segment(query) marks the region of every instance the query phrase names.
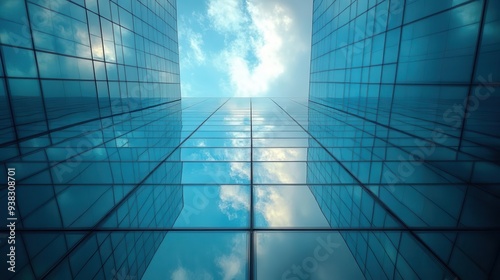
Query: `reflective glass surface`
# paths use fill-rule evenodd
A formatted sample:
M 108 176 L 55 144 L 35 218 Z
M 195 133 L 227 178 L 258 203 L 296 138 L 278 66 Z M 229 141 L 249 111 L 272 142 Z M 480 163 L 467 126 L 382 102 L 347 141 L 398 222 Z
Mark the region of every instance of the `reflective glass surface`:
M 288 110 L 293 118 L 302 119 L 307 115 L 309 132 L 324 150 L 308 149 L 308 163 L 330 156 L 354 179 L 353 186 L 320 187 L 312 190 L 331 226 L 401 227 L 411 234 L 403 234 L 397 249 L 404 260 L 377 254 L 381 249 L 376 249 L 372 255 L 363 252 L 355 258 L 365 277 L 375 279 L 493 279 L 499 277 L 498 241 L 500 220 L 497 214 L 500 204 L 498 188 L 500 167 L 499 146 L 500 118 L 492 108 L 500 104 L 497 85 L 500 78 L 497 63 L 500 56 L 498 36 L 492 35 L 491 28 L 498 25 L 498 0 L 466 1 L 389 0 L 381 1 L 329 1 L 314 1 L 309 104 L 301 110 Z M 453 275 L 441 274 L 428 267 L 422 268 L 417 255 L 405 255 L 410 243 L 422 245 L 435 262 L 445 266 Z M 308 172 L 308 183 L 324 183 L 325 177 L 331 178 L 331 169 L 322 163 Z M 356 256 L 358 246 L 369 243 L 371 233 L 365 235 L 365 243 L 354 233 L 348 233 L 347 244 Z M 367 265 L 375 259 L 386 272 L 382 274 L 377 266 Z M 492 255 L 479 244 L 489 244 L 494 247 Z M 386 273 L 391 262 L 395 264 L 394 273 Z M 379 237 L 386 251 L 389 244 Z M 484 259 L 475 253 L 483 250 Z M 416 229 L 428 230 L 419 233 Z
M 498 110 L 499 5 L 499 0 L 465 1 L 394 0 L 314 1 L 310 88 L 309 99 L 275 98 L 180 98 L 176 1 L 121 1 L 93 0 L 81 1 L 0 0 L 0 170 L 15 169 L 15 173 L 0 172 L 2 183 L 15 176 L 16 213 L 0 210 L 0 220 L 16 217 L 16 273 L 7 272 L 8 262 L 2 261 L 1 279 L 411 279 L 500 279 L 500 140 L 500 122 Z M 9 227 L 0 228 L 0 254 L 4 258 L 10 252 Z M 0 187 L 0 205 L 7 206 L 11 193 L 4 182 Z
M 354 116 L 345 116 L 317 103 L 283 99 L 183 99 L 185 100 L 134 112 L 108 120 L 89 122 L 47 135 L 53 143 L 47 147 L 34 145 L 37 142 L 19 143 L 23 156 L 12 156 L 3 165 L 16 168 L 19 242 L 18 246 L 29 253 L 20 259 L 18 277 L 114 278 L 118 275 L 155 280 L 161 274 L 169 277 L 247 279 L 293 278 L 329 279 L 333 276 L 347 279 L 416 278 L 453 279 L 459 272 L 467 278 L 468 272 L 454 267 L 474 261 L 476 273 L 496 267 L 493 260 L 500 244 L 496 230 L 498 226 L 496 188 L 492 183 L 477 184 L 464 182 L 470 164 L 485 164 L 464 153 L 460 160 L 454 160 L 451 147 L 435 147 L 436 153 L 410 171 L 397 159 L 408 140 L 403 137 L 392 138 L 388 128 L 380 136 L 377 124 L 366 123 Z M 254 120 L 268 125 L 257 124 L 258 129 L 289 130 L 280 123 L 295 124 L 293 129 L 301 129 L 307 138 L 298 135 L 283 139 L 253 137 Z M 214 133 L 213 138 L 197 137 L 197 131 L 210 131 L 214 121 L 221 131 L 246 131 L 251 137 L 231 138 Z M 405 181 L 392 182 L 387 170 L 408 172 Z M 483 248 L 484 256 L 479 259 L 476 249 Z M 3 188 L 2 197 L 7 199 L 7 190 Z M 399 145 L 391 145 L 390 141 L 400 141 Z M 57 254 L 45 257 L 56 249 Z

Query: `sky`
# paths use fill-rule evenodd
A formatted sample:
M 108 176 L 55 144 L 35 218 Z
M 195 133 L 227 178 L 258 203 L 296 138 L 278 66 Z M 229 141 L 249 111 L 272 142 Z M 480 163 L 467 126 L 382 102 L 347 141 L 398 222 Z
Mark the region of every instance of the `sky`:
M 312 1 L 292 0 L 184 0 L 177 3 L 180 61 L 182 97 L 285 97 L 304 98 L 308 96 L 309 80 L 312 10 Z

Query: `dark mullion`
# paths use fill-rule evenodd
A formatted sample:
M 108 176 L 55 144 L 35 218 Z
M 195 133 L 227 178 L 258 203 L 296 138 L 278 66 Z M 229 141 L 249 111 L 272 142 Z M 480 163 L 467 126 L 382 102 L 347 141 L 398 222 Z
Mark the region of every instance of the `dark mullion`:
M 250 167 L 250 216 L 249 247 L 249 279 L 254 279 L 254 271 L 255 267 L 254 263 L 255 249 L 255 244 L 254 239 L 255 237 L 254 230 L 255 232 L 253 204 L 254 203 L 253 198 L 253 190 L 254 186 L 253 177 L 253 113 L 252 100 L 250 97 L 250 113 L 249 111 L 250 119 L 250 158 L 251 162 Z

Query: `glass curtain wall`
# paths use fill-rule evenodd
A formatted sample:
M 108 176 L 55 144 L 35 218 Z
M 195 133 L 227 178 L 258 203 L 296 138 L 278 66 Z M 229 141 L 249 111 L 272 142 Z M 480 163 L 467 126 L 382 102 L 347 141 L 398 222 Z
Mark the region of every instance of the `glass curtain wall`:
M 15 168 L 16 204 L 13 214 L 0 210 L 0 220 L 15 219 L 16 273 L 8 272 L 9 263 L 2 262 L 1 279 L 455 279 L 495 279 L 500 277 L 499 158 L 497 105 L 499 38 L 494 31 L 498 24 L 499 0 L 469 1 L 350 1 L 314 0 L 310 95 L 308 100 L 277 98 L 224 98 L 180 99 L 176 12 L 176 1 L 27 1 L 2 1 L 0 5 L 0 90 L 1 106 L 0 169 Z M 3 257 L 11 252 L 9 227 L 0 230 L 0 252 Z M 0 187 L 0 204 L 6 206 L 10 195 L 5 184 Z M 0 181 L 7 182 L 6 172 L 0 173 Z
M 444 279 L 424 274 L 432 269 L 419 249 L 410 249 L 418 244 L 461 279 L 494 279 L 499 277 L 499 213 L 500 201 L 498 185 L 500 181 L 499 133 L 500 119 L 496 109 L 500 103 L 498 91 L 499 73 L 500 37 L 491 31 L 499 26 L 499 0 L 472 1 L 378 0 L 348 1 L 314 0 L 309 117 L 311 134 L 354 179 L 360 190 L 343 187 L 336 190 L 325 188 L 314 193 L 322 204 L 321 208 L 331 226 L 371 226 L 376 215 L 370 204 L 373 199 L 389 214 L 391 225 L 406 229 L 399 237 L 380 233 L 358 234 L 346 232 L 343 236 L 361 268 L 377 280 L 383 271 L 386 278 Z M 312 180 L 322 179 L 326 171 L 310 173 Z M 337 208 L 345 202 L 346 209 Z M 321 156 L 309 153 L 313 159 Z M 407 261 L 422 259 L 414 264 Z M 375 227 L 389 226 L 382 223 Z

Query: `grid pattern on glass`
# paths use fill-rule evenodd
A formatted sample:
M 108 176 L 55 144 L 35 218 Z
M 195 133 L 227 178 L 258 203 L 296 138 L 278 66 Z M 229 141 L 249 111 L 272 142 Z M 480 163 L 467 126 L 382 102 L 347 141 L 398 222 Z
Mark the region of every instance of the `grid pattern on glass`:
M 498 35 L 493 40 L 491 26 L 498 26 L 498 1 L 441 1 L 435 4 L 425 0 L 345 1 L 325 0 L 314 1 L 310 96 L 308 105 L 309 129 L 312 137 L 369 193 L 398 218 L 399 222 L 411 228 L 425 228 L 437 231 L 424 234 L 416 233 L 417 239 L 461 279 L 498 277 L 498 239 L 490 237 L 498 232 L 499 222 L 497 212 L 500 199 L 498 195 L 500 136 L 498 132 L 500 121 L 492 106 L 498 106 L 498 68 L 491 59 L 500 55 Z M 343 188 L 321 188 L 313 191 L 331 225 L 367 223 L 367 216 L 374 215 L 366 196 L 347 186 Z M 319 183 L 331 177 L 328 167 L 318 163 L 308 174 L 308 178 Z M 484 259 L 478 258 L 475 250 L 464 244 L 464 240 L 479 244 L 491 242 L 496 253 L 487 252 Z M 375 267 L 366 266 L 369 259 L 364 252 L 354 258 L 374 279 L 380 276 Z M 352 234 L 348 246 L 358 255 L 356 246 L 369 243 L 369 237 Z M 328 155 L 309 149 L 308 160 L 321 160 Z M 439 232 L 440 230 L 467 229 L 472 231 L 465 238 L 463 234 Z M 371 258 L 378 261 L 383 268 L 388 257 L 374 254 Z M 303 119 L 305 113 L 291 109 L 290 114 L 298 119 Z M 415 277 L 425 278 L 413 264 L 407 263 L 416 272 Z M 398 278 L 400 272 L 392 274 L 386 271 L 385 278 Z
M 205 279 L 331 279 L 332 274 L 349 279 L 479 279 L 498 278 L 499 258 L 498 136 L 498 118 L 495 114 L 497 81 L 493 56 L 498 55 L 498 39 L 488 31 L 498 25 L 498 1 L 444 1 L 430 5 L 428 1 L 367 0 L 349 1 L 314 1 L 313 46 L 310 101 L 266 98 L 199 99 L 179 101 L 175 2 L 139 1 L 29 1 L 4 1 L 0 13 L 1 45 L 0 97 L 3 101 L 1 148 L 2 168 L 15 167 L 18 192 L 17 274 L 8 276 L 15 279 L 148 279 L 160 274 L 172 278 Z M 471 105 L 465 113 L 453 105 L 465 100 Z M 7 201 L 7 189 L 0 189 L 0 201 Z M 22 40 L 5 33 L 31 34 Z M 8 252 L 7 242 L 0 243 L 3 256 Z M 56 26 L 73 32 L 55 34 Z M 454 71 L 457 63 L 470 65 Z
M 172 275 L 183 273 L 196 277 L 188 268 L 194 268 L 214 277 L 223 273 L 239 279 L 265 279 L 271 275 L 315 275 L 338 258 L 349 260 L 343 270 L 346 275 L 363 275 L 367 278 L 418 275 L 446 277 L 455 275 L 440 258 L 433 241 L 444 236 L 452 249 L 460 244 L 452 238 L 473 238 L 450 230 L 454 228 L 453 220 L 427 216 L 418 209 L 405 208 L 396 203 L 400 191 L 389 193 L 397 199 L 387 199 L 389 187 L 368 181 L 358 173 L 353 173 L 348 160 L 338 161 L 335 154 L 314 137 L 318 127 L 316 121 L 324 120 L 316 114 L 321 105 L 284 99 L 227 99 L 187 100 L 135 112 L 104 128 L 97 122 L 92 130 L 82 135 L 71 130 L 57 135 L 58 144 L 34 150 L 27 156 L 14 158 L 12 162 L 19 171 L 19 183 L 23 185 L 18 193 L 21 236 L 19 240 L 29 257 L 19 263 L 20 275 L 56 277 L 78 277 L 111 279 L 118 273 L 140 277 L 162 272 Z M 179 252 L 181 267 L 173 264 L 160 265 L 163 260 L 172 258 L 178 242 L 194 243 L 205 239 L 205 245 L 219 250 L 206 265 L 198 265 L 209 256 L 202 255 L 191 260 Z M 292 246 L 294 253 L 273 269 L 261 264 L 273 254 L 264 248 L 273 240 L 282 240 L 272 246 L 290 246 L 294 238 L 310 241 Z M 434 203 L 444 216 L 457 215 L 454 204 L 443 205 L 435 192 L 426 192 L 425 187 L 413 186 L 414 192 L 430 205 Z M 300 131 L 308 137 L 285 138 L 284 145 L 276 145 L 281 138 L 253 137 L 254 127 L 261 131 Z M 310 250 L 314 256 L 315 245 L 325 249 L 318 259 L 305 259 L 300 273 L 291 266 Z M 211 131 L 214 122 L 221 133 L 211 138 L 198 137 L 197 131 Z M 77 148 L 82 139 L 90 139 L 89 144 L 66 157 L 67 147 Z M 226 133 L 249 132 L 248 137 L 228 138 Z M 57 173 L 62 167 L 74 168 L 57 181 Z M 240 272 L 232 275 L 227 266 L 230 259 Z M 432 267 L 431 271 L 421 275 L 419 271 L 421 265 Z M 456 188 L 455 194 L 465 196 L 464 186 Z M 478 195 L 469 190 L 467 197 L 474 199 Z M 445 235 L 440 235 L 444 226 L 450 226 Z M 46 257 L 58 245 L 57 254 Z M 340 125 L 332 136 L 343 131 Z M 443 185 L 442 192 L 451 194 Z M 420 252 L 419 260 L 413 252 Z
M 91 1 L 8 1 L 2 1 L 0 8 L 0 48 L 2 63 L 0 94 L 5 115 L 2 119 L 0 131 L 5 131 L 0 140 L 1 146 L 14 145 L 22 141 L 33 141 L 48 134 L 87 122 L 97 121 L 101 118 L 120 115 L 180 99 L 179 68 L 175 1 Z M 24 149 L 12 149 L 7 156 L 24 154 Z M 48 146 L 53 143 L 48 139 L 37 141 L 38 145 Z
M 498 36 L 492 37 L 491 28 L 498 25 L 497 1 L 447 1 L 434 5 L 425 0 L 411 1 L 396 0 L 374 1 L 340 1 L 327 0 L 314 3 L 310 100 L 327 106 L 337 113 L 351 115 L 394 129 L 392 133 L 433 142 L 437 145 L 446 137 L 446 145 L 461 153 L 471 154 L 486 161 L 495 161 L 498 149 L 499 129 L 490 129 L 498 125 L 499 119 L 493 108 L 499 104 L 497 63 L 485 58 L 499 57 L 500 51 Z

